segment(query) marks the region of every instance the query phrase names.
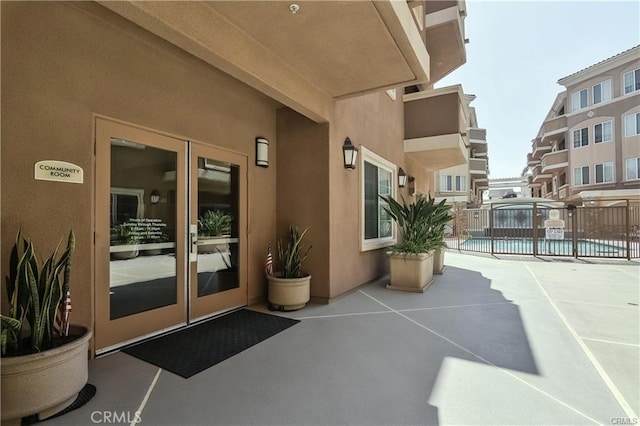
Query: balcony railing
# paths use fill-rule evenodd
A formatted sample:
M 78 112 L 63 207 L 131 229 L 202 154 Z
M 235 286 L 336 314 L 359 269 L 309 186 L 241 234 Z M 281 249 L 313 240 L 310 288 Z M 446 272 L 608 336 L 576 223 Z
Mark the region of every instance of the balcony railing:
M 468 128 L 468 109 L 461 85 L 456 85 L 424 92 L 415 93 L 404 95 L 405 125 L 405 131 L 404 152 L 411 157 L 427 170 L 438 170 L 468 162 L 469 150 L 466 133 Z
M 568 150 L 567 149 L 559 151 L 553 152 L 549 152 L 543 155 L 541 160 L 541 164 L 542 172 L 545 173 L 549 171 L 568 167 Z
M 483 159 L 473 158 L 469 158 L 469 173 L 473 175 L 482 175 L 487 176 L 487 160 Z

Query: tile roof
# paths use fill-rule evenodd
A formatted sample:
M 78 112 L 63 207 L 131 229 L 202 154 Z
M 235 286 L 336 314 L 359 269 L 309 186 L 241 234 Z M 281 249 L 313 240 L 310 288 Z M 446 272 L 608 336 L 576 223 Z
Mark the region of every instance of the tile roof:
M 587 67 L 559 79 L 559 81 L 563 80 L 570 77 L 578 74 L 584 71 L 611 60 L 626 53 L 631 51 L 640 47 L 640 45 L 635 45 L 637 46 L 631 47 L 631 48 L 619 53 L 601 61 L 591 65 Z

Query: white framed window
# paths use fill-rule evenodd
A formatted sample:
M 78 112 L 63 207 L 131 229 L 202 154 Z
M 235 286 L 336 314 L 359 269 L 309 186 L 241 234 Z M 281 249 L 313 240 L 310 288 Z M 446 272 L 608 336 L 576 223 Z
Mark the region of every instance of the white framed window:
M 577 129 L 573 131 L 573 148 L 577 148 L 588 145 L 588 129 L 586 126 L 585 128 Z
M 636 113 L 625 116 L 625 137 L 630 137 L 635 136 L 640 134 L 640 113 Z
M 558 191 L 558 180 L 557 176 L 554 176 L 552 179 L 552 191 L 553 195 L 556 195 Z
M 387 196 L 396 197 L 395 183 L 397 179 L 397 169 L 395 165 L 382 157 L 361 146 L 360 174 L 361 184 L 361 251 L 371 250 L 390 246 L 396 243 L 396 231 L 391 217 L 384 209 L 385 203 L 379 196 Z
M 629 72 L 624 73 L 623 78 L 623 92 L 625 95 L 636 91 L 640 90 L 640 68 Z
M 593 86 L 593 105 L 598 104 L 601 102 L 605 102 L 611 99 L 611 80 L 606 80 Z
M 614 181 L 613 174 L 613 162 L 607 162 L 605 163 L 597 164 L 594 166 L 595 172 L 595 184 L 604 183 L 610 183 Z
M 571 105 L 572 111 L 576 111 L 588 107 L 588 93 L 587 89 L 582 89 L 582 90 L 572 93 L 571 98 Z
M 574 186 L 589 185 L 589 166 L 583 166 L 581 167 L 577 167 L 573 169 L 573 181 Z
M 466 176 L 458 175 L 440 175 L 440 192 L 466 192 Z
M 626 180 L 630 181 L 631 180 L 640 180 L 640 157 L 636 157 L 632 158 L 626 158 Z
M 594 143 L 608 142 L 612 140 L 612 129 L 613 129 L 611 120 L 596 124 L 594 127 Z
M 611 99 L 611 80 L 606 80 L 593 86 L 593 105 L 603 102 L 607 101 Z

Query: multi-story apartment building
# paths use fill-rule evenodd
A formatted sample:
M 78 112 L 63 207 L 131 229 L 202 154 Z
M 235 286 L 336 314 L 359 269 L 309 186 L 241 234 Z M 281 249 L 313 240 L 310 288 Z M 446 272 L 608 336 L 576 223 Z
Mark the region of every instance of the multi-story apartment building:
M 445 199 L 450 203 L 462 204 L 469 207 L 477 207 L 483 201 L 483 191 L 488 190 L 488 154 L 486 136 L 486 129 L 479 127 L 475 108 L 470 105 L 476 95 L 463 95 L 463 90 L 461 84 L 429 91 L 421 95 L 423 99 L 428 97 L 434 100 L 435 105 L 441 104 L 440 98 L 456 93 L 461 101 L 459 103 L 458 115 L 448 114 L 438 106 L 430 113 L 434 122 L 444 123 L 447 119 L 453 121 L 457 119 L 461 130 L 459 141 L 460 145 L 458 157 L 450 155 L 447 162 L 441 161 L 434 170 L 434 177 L 429 188 L 430 193 L 438 200 Z M 410 95 L 406 97 L 410 101 L 414 95 Z M 410 123 L 407 119 L 406 123 Z
M 513 177 L 489 179 L 489 188 L 484 194 L 485 200 L 492 199 L 500 199 L 508 197 L 527 198 L 531 197 L 531 192 L 530 190 L 527 176 L 522 176 L 518 177 Z
M 531 171 L 529 184 L 534 196 L 543 197 L 579 204 L 584 202 L 610 204 L 615 200 L 640 200 L 640 45 L 563 78 L 557 82 L 567 89 L 557 96 L 535 139 L 532 140 L 532 150 L 527 157 L 527 164 Z
M 96 353 L 241 306 L 265 301 L 266 283 L 263 266 L 268 243 L 285 234 L 289 224 L 309 229 L 306 239 L 314 246 L 305 264 L 314 300 L 328 301 L 387 272 L 386 248 L 397 242 L 396 232 L 380 205 L 379 194 L 409 197 L 408 188 L 398 188 L 399 168 L 411 176 L 415 193 L 428 193 L 436 170 L 466 162 L 470 148 L 482 149 L 484 137 L 469 135 L 466 99 L 461 89 L 433 91 L 439 95 L 423 97 L 437 81 L 465 63 L 465 1 L 379 1 L 271 2 L 1 2 L 2 76 L 1 239 L 3 276 L 18 227 L 46 252 L 72 227 L 77 238 L 72 276 L 73 322 L 93 328 L 92 352 Z M 199 219 L 209 211 L 219 211 L 232 217 L 220 254 L 197 250 L 206 242 L 197 239 Z M 357 162 L 346 165 L 343 155 L 358 147 Z M 416 93 L 402 97 L 406 86 Z

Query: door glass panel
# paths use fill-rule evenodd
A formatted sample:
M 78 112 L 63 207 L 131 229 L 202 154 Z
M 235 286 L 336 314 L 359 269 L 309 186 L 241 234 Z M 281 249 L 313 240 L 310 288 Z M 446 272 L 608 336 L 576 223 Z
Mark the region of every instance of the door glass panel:
M 233 164 L 202 157 L 198 157 L 197 206 L 198 223 L 197 292 L 198 297 L 219 293 L 239 287 L 238 265 L 239 256 L 239 167 Z
M 177 303 L 176 252 L 176 175 L 177 153 L 121 139 L 111 138 L 110 267 L 110 320 L 115 319 Z

